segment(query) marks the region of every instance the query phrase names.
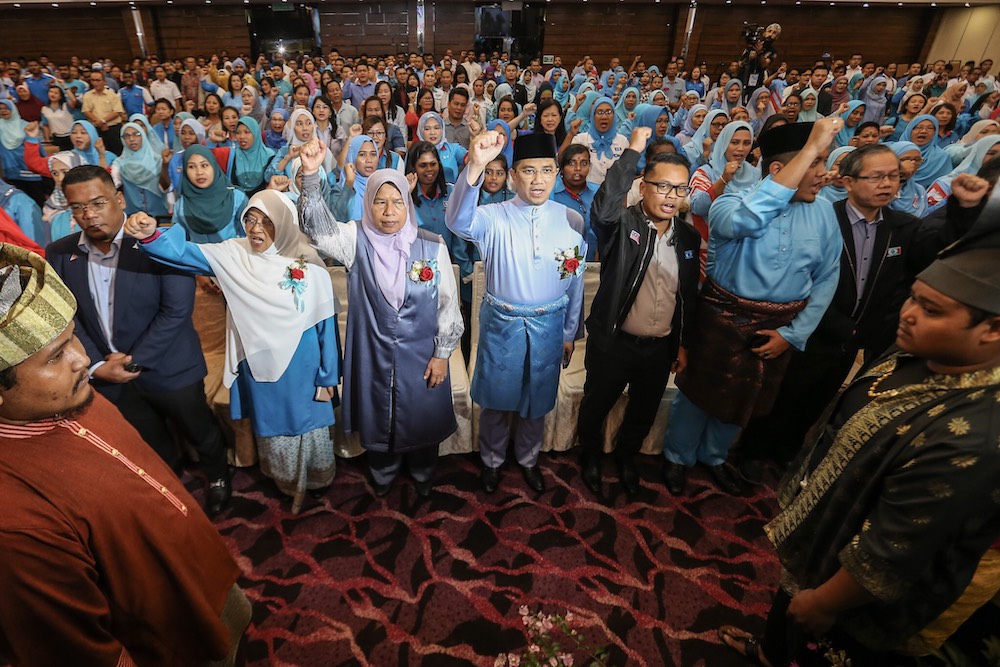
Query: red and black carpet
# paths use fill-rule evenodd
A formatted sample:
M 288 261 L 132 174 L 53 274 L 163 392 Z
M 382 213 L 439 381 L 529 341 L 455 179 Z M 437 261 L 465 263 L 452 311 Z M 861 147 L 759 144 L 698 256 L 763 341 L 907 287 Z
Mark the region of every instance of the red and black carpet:
M 544 454 L 541 461 L 548 488 L 541 496 L 528 489 L 516 465 L 508 464 L 500 491 L 490 497 L 480 492 L 476 456 L 442 458 L 433 496 L 420 499 L 410 479 L 400 479 L 385 498 L 376 497 L 366 476 L 364 458 L 341 462 L 334 485 L 295 516 L 270 481 L 253 469 L 239 471 L 234 478 L 235 498 L 217 526 L 244 571 L 241 584 L 255 607 L 246 652 L 251 665 L 490 666 L 500 653 L 525 650 L 527 640 L 518 611 L 520 605 L 550 613 L 574 613 L 588 642 L 610 650 L 609 665 L 718 666 L 745 664 L 717 640 L 715 630 L 722 624 L 733 623 L 761 630 L 779 568 L 761 529 L 776 507 L 769 489 L 747 498 L 728 497 L 714 490 L 704 472 L 689 474 L 687 499 L 669 497 L 659 478 L 660 458 L 641 457 L 642 488 L 637 498 L 626 502 L 610 460 L 606 465 L 607 499 L 599 503 L 582 486 L 574 456 Z

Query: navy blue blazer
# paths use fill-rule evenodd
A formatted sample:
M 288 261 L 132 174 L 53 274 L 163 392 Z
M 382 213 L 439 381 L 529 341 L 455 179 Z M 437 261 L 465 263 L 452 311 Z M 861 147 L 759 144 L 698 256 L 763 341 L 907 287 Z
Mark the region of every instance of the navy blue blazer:
M 134 238 L 124 235 L 114 284 L 113 343 L 117 351 L 132 355 L 133 361 L 144 369 L 134 382 L 144 391 L 155 393 L 174 391 L 187 387 L 204 378 L 207 370 L 199 339 L 192 322 L 195 288 L 194 276 L 156 262 L 143 252 Z M 77 298 L 76 333 L 93 364 L 112 352 L 102 328 L 89 288 L 87 254 L 78 247 L 80 234 L 72 234 L 49 244 L 45 257 Z M 122 386 L 94 379 L 94 387 L 114 403 Z

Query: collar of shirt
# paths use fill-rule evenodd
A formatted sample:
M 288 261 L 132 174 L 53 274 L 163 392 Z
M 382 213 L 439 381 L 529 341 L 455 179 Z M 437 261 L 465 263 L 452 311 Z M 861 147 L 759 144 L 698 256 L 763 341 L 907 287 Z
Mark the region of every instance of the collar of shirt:
M 453 123 L 450 118 L 445 117 L 445 125 L 457 128 L 459 127 L 468 126 L 464 118 L 458 123 Z
M 112 241 L 112 248 L 106 254 L 92 244 L 85 232 L 81 232 L 77 247 L 83 252 L 87 254 L 94 254 L 99 257 L 114 257 L 120 249 L 122 243 L 124 232 L 124 223 Z
M 862 222 L 869 224 L 880 224 L 883 220 L 883 213 L 881 207 L 878 212 L 874 221 L 868 221 L 866 217 L 852 205 L 849 199 L 846 202 L 846 210 L 849 222 L 853 225 Z

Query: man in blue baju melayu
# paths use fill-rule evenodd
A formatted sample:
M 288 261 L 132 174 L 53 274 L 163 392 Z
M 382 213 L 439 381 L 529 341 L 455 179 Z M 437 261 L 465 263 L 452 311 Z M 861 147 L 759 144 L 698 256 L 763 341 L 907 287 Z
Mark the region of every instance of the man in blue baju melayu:
M 518 197 L 502 203 L 477 206 L 485 167 L 503 151 L 504 135 L 490 130 L 472 139 L 466 168 L 458 177 L 447 208 L 446 223 L 452 232 L 476 245 L 485 264 L 486 292 L 480 312 L 480 339 L 471 389 L 472 399 L 481 406 L 479 442 L 483 468 L 482 482 L 487 494 L 497 490 L 512 428 L 516 428 L 514 451 L 529 486 L 539 492 L 544 490 L 544 481 L 537 464 L 544 428 L 544 417 L 555 405 L 561 364 L 566 365 L 572 354 L 582 309 L 584 259 L 586 252 L 582 215 L 548 199 L 559 174 L 554 137 L 541 132 L 516 139 L 509 181 Z
M 664 442 L 664 478 L 670 493 L 683 494 L 685 470 L 699 462 L 707 466 L 721 491 L 738 495 L 742 488 L 725 464 L 729 448 L 751 417 L 770 412 L 790 357 L 789 347 L 802 350 L 831 302 L 838 283 L 842 240 L 833 206 L 816 195 L 825 182 L 825 160 L 834 137 L 844 122 L 836 116 L 811 123 L 800 123 L 773 128 L 759 137 L 765 179 L 748 190 L 721 195 L 710 207 L 707 277 L 700 293 L 693 332 L 688 335 L 687 364 L 675 380 L 680 391 L 674 401 Z

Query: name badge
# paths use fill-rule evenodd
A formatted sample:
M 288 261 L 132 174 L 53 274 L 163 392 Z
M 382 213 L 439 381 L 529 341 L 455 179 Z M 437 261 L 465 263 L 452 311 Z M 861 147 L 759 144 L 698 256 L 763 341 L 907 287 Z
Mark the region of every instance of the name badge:
M 688 260 L 693 259 L 694 255 L 694 251 L 692 250 L 686 250 L 684 253 L 684 259 Z
M 638 231 L 632 230 L 630 233 L 629 237 L 631 241 L 638 245 L 640 242 L 640 235 Z
M 887 249 L 886 257 L 897 257 L 901 255 L 901 246 L 894 246 Z

